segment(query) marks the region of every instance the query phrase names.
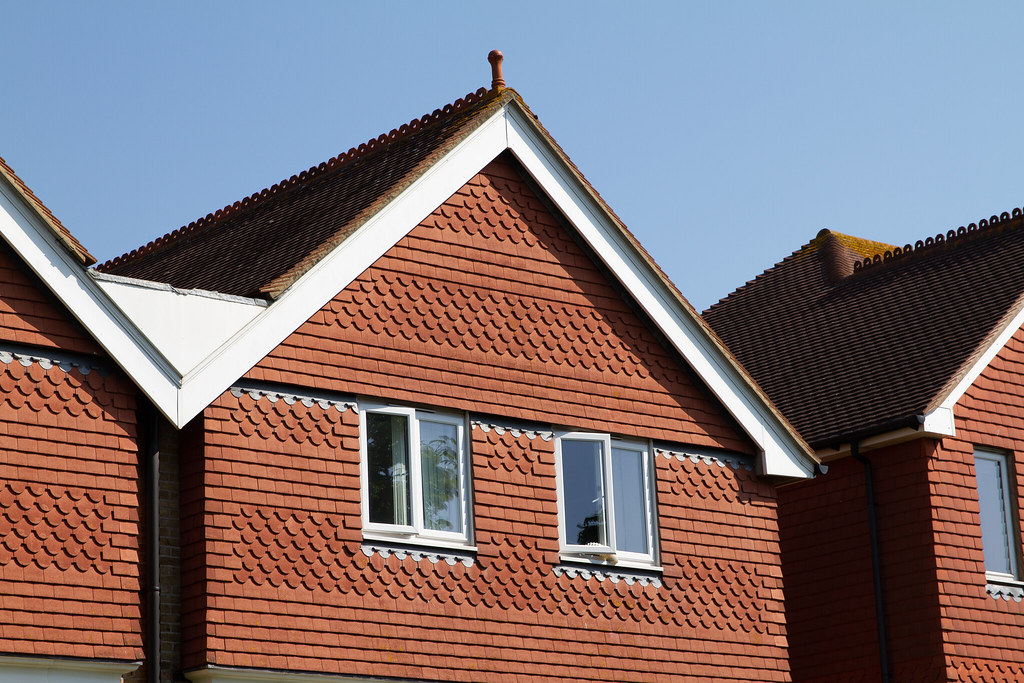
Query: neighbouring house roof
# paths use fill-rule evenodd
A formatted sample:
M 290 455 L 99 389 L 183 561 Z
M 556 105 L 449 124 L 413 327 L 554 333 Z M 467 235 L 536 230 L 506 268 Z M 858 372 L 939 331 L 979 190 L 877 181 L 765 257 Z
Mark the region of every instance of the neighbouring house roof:
M 822 230 L 813 240 L 704 312 L 704 318 L 812 446 L 819 448 L 908 425 L 936 408 L 973 367 L 1024 303 L 1024 214 L 1019 209 L 900 248 Z
M 35 213 L 66 250 L 85 266 L 90 266 L 96 263 L 96 259 L 85 248 L 41 201 L 4 160 L 0 157 L 0 175 Z

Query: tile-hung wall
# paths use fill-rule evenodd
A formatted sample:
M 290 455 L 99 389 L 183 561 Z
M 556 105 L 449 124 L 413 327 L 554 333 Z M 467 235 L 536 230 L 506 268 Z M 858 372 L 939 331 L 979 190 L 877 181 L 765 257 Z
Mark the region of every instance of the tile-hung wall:
M 4 245 L 0 250 L 0 523 L 0 652 L 9 656 L 37 656 L 135 661 L 141 657 L 138 545 L 138 478 L 134 387 L 116 371 L 49 296 L 41 283 L 27 273 Z
M 185 644 L 184 666 L 222 665 L 445 680 L 620 680 L 711 677 L 740 680 L 784 679 L 788 675 L 774 490 L 752 472 L 754 446 L 643 321 L 506 158 L 498 158 L 248 373 L 247 377 L 205 411 L 203 445 L 183 458 L 182 470 L 196 473 L 182 492 L 184 508 L 205 511 L 202 521 L 185 519 L 182 526 L 206 534 L 182 566 L 206 566 L 183 584 L 184 611 L 210 626 L 207 635 Z M 581 493 L 580 467 L 605 503 L 588 511 Z

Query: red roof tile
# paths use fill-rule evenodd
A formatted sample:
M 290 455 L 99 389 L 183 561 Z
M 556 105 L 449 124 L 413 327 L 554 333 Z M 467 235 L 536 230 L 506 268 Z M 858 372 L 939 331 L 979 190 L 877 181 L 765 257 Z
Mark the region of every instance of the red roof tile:
M 890 430 L 933 408 L 983 349 L 1006 316 L 1019 308 L 1024 287 L 1024 218 L 1019 210 L 900 248 L 823 230 L 810 242 L 706 311 L 704 318 L 812 446 L 821 447 L 849 437 Z

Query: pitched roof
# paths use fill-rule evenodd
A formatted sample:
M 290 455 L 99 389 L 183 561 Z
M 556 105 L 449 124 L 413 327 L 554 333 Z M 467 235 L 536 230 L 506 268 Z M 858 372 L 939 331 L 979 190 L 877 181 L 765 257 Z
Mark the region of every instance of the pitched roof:
M 97 261 L 17 175 L 4 159 L 0 157 L 0 177 L 7 181 L 26 203 L 37 215 L 65 249 L 84 265 L 88 267 Z
M 437 160 L 508 100 L 518 96 L 511 89 L 480 90 L 346 152 L 183 227 L 140 248 L 98 266 L 98 270 L 116 275 L 167 283 L 178 288 L 208 290 L 249 297 L 276 296 L 391 199 L 408 186 Z
M 704 318 L 811 445 L 817 448 L 914 424 L 916 417 L 932 411 L 973 364 L 1009 318 L 1024 305 L 1024 217 L 1020 209 L 899 248 L 823 230 L 812 241 L 705 311 Z
M 914 424 L 917 417 L 930 413 L 973 364 L 1007 320 L 1024 304 L 1024 217 L 1019 209 L 904 247 L 889 247 L 822 229 L 813 240 L 707 310 L 702 315 L 811 445 L 818 447 Z

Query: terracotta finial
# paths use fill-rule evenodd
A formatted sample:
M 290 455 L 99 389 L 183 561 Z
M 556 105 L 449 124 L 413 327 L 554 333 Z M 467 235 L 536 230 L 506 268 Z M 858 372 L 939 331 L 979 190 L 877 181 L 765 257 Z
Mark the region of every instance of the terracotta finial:
M 488 55 L 488 60 L 492 68 L 492 90 L 505 88 L 506 84 L 503 75 L 502 68 L 503 54 L 498 50 L 492 50 Z

